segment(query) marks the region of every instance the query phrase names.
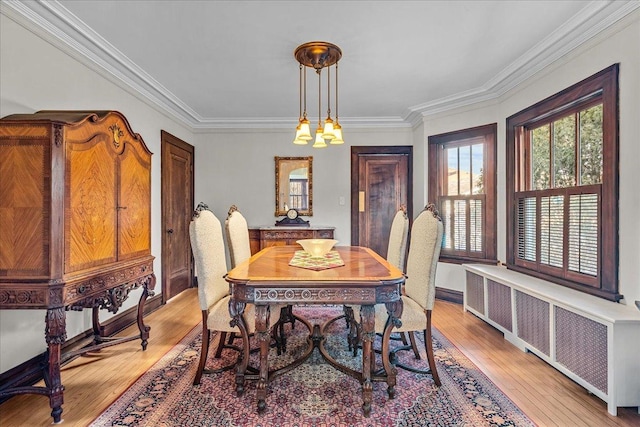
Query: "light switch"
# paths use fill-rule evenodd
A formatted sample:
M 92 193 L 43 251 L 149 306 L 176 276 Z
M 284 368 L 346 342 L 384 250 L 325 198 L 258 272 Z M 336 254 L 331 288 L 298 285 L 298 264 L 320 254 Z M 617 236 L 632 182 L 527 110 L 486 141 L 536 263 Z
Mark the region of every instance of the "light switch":
M 339 199 L 339 205 L 341 206 L 345 205 L 345 198 L 344 196 L 340 196 Z

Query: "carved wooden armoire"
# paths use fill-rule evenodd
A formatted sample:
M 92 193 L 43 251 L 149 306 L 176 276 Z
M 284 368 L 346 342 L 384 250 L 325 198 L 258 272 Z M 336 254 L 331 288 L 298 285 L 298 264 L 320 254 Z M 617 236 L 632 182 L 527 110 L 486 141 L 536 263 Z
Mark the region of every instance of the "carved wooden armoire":
M 150 328 L 144 325 L 142 316 L 146 298 L 154 293 L 155 278 L 150 248 L 151 154 L 140 135 L 133 133 L 125 117 L 117 111 L 40 111 L 33 114 L 15 114 L 0 119 L 0 309 L 46 309 L 45 336 L 48 347 L 44 370 L 45 387 L 21 387 L 0 391 L 0 397 L 29 392 L 49 396 L 54 422 L 59 422 L 61 418 L 64 388 L 60 378 L 60 365 L 68 360 L 89 351 L 140 338 L 145 350 Z M 104 308 L 115 314 L 131 290 L 144 288 L 138 306 L 138 324 L 140 335 L 115 340 L 104 336 L 97 311 Z M 93 309 L 93 343 L 73 352 L 61 354 L 61 346 L 66 339 L 66 310 L 81 310 L 85 308 Z

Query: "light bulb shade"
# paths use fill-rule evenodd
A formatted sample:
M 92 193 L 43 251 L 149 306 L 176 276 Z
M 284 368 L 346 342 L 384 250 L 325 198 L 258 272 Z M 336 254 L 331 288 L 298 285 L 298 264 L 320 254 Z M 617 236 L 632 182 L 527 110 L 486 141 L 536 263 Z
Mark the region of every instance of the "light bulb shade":
M 340 144 L 344 144 L 344 139 L 343 141 L 341 126 L 337 123 L 333 126 L 333 131 L 335 138 L 330 141 L 330 144 L 336 145 Z
M 322 128 L 318 128 L 316 135 L 314 144 L 313 144 L 312 148 L 323 148 L 327 147 L 327 144 L 326 144 L 322 134 Z
M 296 137 L 293 141 L 294 144 L 299 145 L 304 145 L 308 144 L 308 142 L 307 140 L 303 140 L 296 136 Z
M 325 121 L 323 132 L 323 138 L 327 140 L 332 140 L 335 138 L 333 121 L 329 116 Z
M 299 132 L 298 130 L 296 134 L 296 139 L 300 139 L 303 140 L 308 141 L 313 139 L 310 132 L 310 125 L 308 120 L 306 119 L 301 119 L 297 129 L 299 128 Z
M 294 144 L 301 145 L 306 145 L 308 142 L 308 140 L 300 137 L 301 135 L 302 130 L 301 129 L 301 125 L 299 124 L 296 128 L 296 135 L 293 141 Z

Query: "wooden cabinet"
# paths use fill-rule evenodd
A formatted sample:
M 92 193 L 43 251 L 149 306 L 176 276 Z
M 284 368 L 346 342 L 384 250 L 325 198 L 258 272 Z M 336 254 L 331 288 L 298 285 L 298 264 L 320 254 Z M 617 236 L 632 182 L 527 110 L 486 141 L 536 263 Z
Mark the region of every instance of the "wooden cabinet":
M 47 386 L 0 392 L 0 396 L 25 392 L 49 395 L 54 422 L 61 421 L 63 390 L 60 378 L 60 365 L 71 358 L 91 350 L 140 338 L 145 350 L 150 330 L 142 321 L 144 301 L 153 291 L 155 280 L 150 245 L 151 153 L 138 134 L 133 133 L 125 118 L 116 111 L 41 111 L 36 113 L 11 115 L 0 119 L 0 309 L 46 309 L 45 336 L 48 347 L 45 375 L 48 379 Z M 113 340 L 103 337 L 98 315 L 100 308 L 116 313 L 132 289 L 144 287 L 138 307 L 139 336 Z M 70 354 L 61 354 L 61 345 L 66 339 L 66 310 L 93 309 L 94 345 Z
M 324 238 L 333 239 L 335 227 L 295 227 L 273 226 L 265 227 L 249 227 L 249 235 L 252 255 L 265 248 L 270 246 L 291 245 L 297 244 L 295 240 L 315 238 Z

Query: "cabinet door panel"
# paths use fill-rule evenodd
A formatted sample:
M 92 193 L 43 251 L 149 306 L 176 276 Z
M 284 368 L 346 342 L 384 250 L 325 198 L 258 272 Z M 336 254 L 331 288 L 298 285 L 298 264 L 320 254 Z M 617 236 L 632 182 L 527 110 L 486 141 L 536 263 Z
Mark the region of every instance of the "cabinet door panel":
M 151 192 L 150 169 L 150 158 L 142 156 L 132 148 L 132 144 L 126 144 L 124 152 L 120 159 L 120 177 L 118 219 L 118 259 L 121 260 L 145 254 L 150 251 L 150 196 Z
M 49 181 L 48 174 L 44 173 L 44 168 L 48 158 L 48 138 L 40 141 L 28 140 L 23 144 L 18 141 L 14 144 L 8 142 L 0 146 L 0 211 L 0 222 L 2 229 L 0 236 L 0 275 L 40 276 L 46 277 L 48 273 L 48 263 L 49 247 L 46 243 L 49 230 L 45 208 L 45 190 Z
M 91 143 L 68 144 L 67 167 L 68 174 L 66 191 L 69 205 L 65 209 L 65 234 L 68 239 L 65 245 L 65 273 L 67 273 L 116 261 L 116 231 L 117 227 L 115 211 L 116 205 L 116 166 L 113 156 L 100 137 Z

